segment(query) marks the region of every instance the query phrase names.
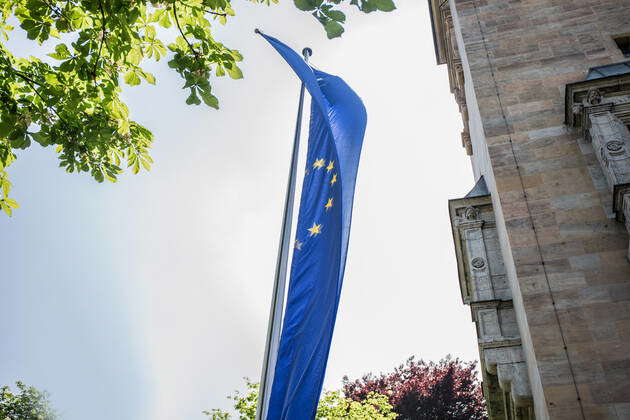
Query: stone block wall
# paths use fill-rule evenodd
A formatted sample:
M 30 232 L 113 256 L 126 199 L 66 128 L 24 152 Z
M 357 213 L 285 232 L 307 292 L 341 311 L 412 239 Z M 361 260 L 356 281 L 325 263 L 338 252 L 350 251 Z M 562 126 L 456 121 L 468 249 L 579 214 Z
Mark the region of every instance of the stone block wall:
M 442 35 L 437 8 L 450 15 L 461 61 L 467 115 L 477 115 L 484 138 L 472 139 L 472 163 L 487 182 L 496 216 L 497 232 L 513 300 L 534 400 L 536 419 L 630 419 L 630 264 L 628 260 L 629 224 L 623 214 L 630 206 L 630 198 L 622 195 L 620 202 L 621 215 L 615 209 L 614 196 L 599 147 L 581 128 L 567 123 L 565 94 L 568 85 L 586 80 L 590 68 L 626 61 L 611 36 L 630 33 L 630 0 L 431 0 L 439 62 L 447 63 L 448 47 L 440 39 Z M 595 125 L 604 124 L 602 117 L 595 120 Z

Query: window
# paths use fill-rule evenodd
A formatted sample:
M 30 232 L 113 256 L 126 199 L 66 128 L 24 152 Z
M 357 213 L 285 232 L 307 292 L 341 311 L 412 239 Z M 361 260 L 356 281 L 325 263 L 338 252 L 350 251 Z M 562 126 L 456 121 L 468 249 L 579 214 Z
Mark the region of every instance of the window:
M 614 40 L 617 46 L 621 51 L 625 57 L 630 57 L 630 36 L 626 35 L 627 36 L 622 36 L 614 38 Z

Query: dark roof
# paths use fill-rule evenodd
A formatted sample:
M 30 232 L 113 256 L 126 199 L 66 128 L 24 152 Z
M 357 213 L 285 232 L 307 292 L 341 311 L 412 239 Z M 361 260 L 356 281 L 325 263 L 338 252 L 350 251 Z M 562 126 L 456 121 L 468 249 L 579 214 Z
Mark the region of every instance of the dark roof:
M 613 76 L 630 73 L 630 61 L 623 62 L 607 65 L 595 67 L 590 69 L 588 74 L 586 80 L 593 80 Z
M 487 187 L 484 177 L 485 176 L 481 176 L 478 180 L 475 185 L 472 189 L 464 198 L 472 198 L 477 197 L 486 196 L 490 194 Z

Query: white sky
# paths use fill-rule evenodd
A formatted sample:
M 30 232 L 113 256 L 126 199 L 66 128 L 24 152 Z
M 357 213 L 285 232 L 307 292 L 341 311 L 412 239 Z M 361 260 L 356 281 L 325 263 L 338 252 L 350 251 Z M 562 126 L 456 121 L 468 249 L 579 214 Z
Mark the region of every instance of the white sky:
M 323 70 L 343 77 L 363 99 L 368 111 L 368 125 L 359 173 L 346 277 L 327 375 L 326 388 L 339 387 L 342 376 L 389 370 L 411 355 L 436 360 L 449 353 L 467 359 L 478 358 L 470 311 L 461 304 L 446 200 L 463 196 L 473 185 L 472 170 L 460 142 L 461 120 L 449 89 L 445 66 L 436 66 L 427 3 L 399 0 L 398 10 L 388 14 L 351 14 L 343 39 L 328 41 L 321 26 L 308 14 L 300 12 L 288 1 L 272 7 L 236 2 L 237 16 L 215 36 L 245 56 L 243 81 L 223 79 L 214 82 L 214 92 L 221 100 L 221 111 L 187 106 L 181 80 L 162 63 L 154 68 L 159 86 L 128 88 L 124 91 L 134 118 L 152 129 L 156 137 L 153 154 L 156 164 L 149 174 L 123 176 L 118 184 L 98 184 L 86 175 L 69 175 L 59 168 L 53 150 L 30 147 L 10 169 L 15 197 L 23 207 L 10 219 L 0 216 L 2 281 L 0 285 L 0 384 L 20 379 L 51 392 L 53 400 L 67 420 L 148 420 L 202 419 L 202 409 L 230 406 L 224 396 L 243 386 L 242 377 L 259 378 L 298 90 L 298 80 L 271 47 L 252 32 L 256 26 L 299 50 L 307 45 L 314 49 L 313 63 Z M 35 53 L 22 43 L 23 55 Z

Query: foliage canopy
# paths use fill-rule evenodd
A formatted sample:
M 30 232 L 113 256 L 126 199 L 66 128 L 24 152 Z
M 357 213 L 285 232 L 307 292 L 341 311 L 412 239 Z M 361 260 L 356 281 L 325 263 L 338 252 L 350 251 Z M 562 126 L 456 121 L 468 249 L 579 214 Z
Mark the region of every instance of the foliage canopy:
M 5 420 L 56 420 L 57 416 L 50 407 L 47 394 L 39 391 L 32 387 L 28 387 L 20 382 L 16 382 L 17 393 L 12 391 L 8 386 L 0 387 L 0 419 Z
M 16 159 L 15 150 L 28 148 L 33 141 L 43 146 L 54 146 L 62 167 L 69 172 L 88 172 L 99 182 L 106 180 L 115 182 L 125 165 L 135 173 L 143 169 L 148 170 L 153 162 L 149 154 L 153 136 L 150 130 L 130 118 L 130 111 L 120 97 L 121 85 L 156 84 L 156 77 L 143 67 L 147 60 L 167 60 L 168 66 L 180 75 L 187 91 L 186 104 L 203 104 L 218 110 L 219 101 L 212 91 L 210 80 L 215 77 L 243 78 L 237 63 L 242 60 L 241 54 L 212 37 L 211 22 L 226 24 L 235 13 L 229 0 L 0 0 L 0 209 L 9 215 L 19 204 L 8 197 L 11 186 L 5 169 Z M 364 12 L 390 11 L 395 8 L 393 0 L 294 0 L 297 8 L 311 13 L 323 26 L 329 38 L 338 37 L 343 33 L 346 15 L 337 8 L 344 1 Z M 47 55 L 53 60 L 18 57 L 11 52 L 7 42 L 16 22 L 30 40 L 41 44 L 54 38 L 59 40 Z M 268 5 L 279 0 L 247 0 Z M 171 37 L 169 31 L 177 34 L 174 42 L 168 43 L 163 40 Z
M 395 368 L 393 372 L 378 375 L 368 374 L 357 380 L 352 381 L 345 376 L 343 390 L 345 395 L 355 401 L 361 401 L 374 392 L 386 395 L 395 412 L 403 419 L 412 420 L 487 420 L 487 414 L 480 384 L 478 380 L 474 362 L 467 363 L 447 357 L 437 363 L 417 361 L 412 356 L 405 363 Z
M 392 411 L 392 407 L 388 402 L 386 396 L 375 393 L 371 393 L 364 399 L 360 401 L 354 401 L 345 397 L 338 391 L 326 391 L 320 399 L 315 419 L 320 420 L 395 420 L 398 416 Z M 234 401 L 234 408 L 238 415 L 240 420 L 255 420 L 259 384 L 246 380 L 247 391 L 243 393 L 237 391 L 228 398 Z M 230 414 L 220 409 L 214 409 L 210 411 L 203 411 L 211 420 L 231 420 Z

